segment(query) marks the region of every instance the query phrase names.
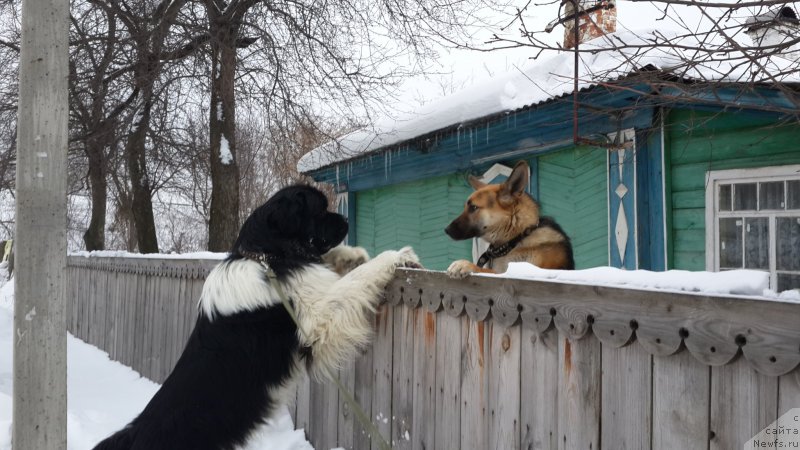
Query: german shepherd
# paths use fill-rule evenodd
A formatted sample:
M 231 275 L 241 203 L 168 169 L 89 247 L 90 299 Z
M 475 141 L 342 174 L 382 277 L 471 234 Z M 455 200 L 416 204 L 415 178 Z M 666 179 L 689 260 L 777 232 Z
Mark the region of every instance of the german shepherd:
M 510 262 L 529 262 L 541 268 L 574 270 L 573 252 L 569 237 L 552 218 L 539 216 L 539 204 L 524 190 L 529 184 L 529 169 L 526 161 L 519 161 L 508 178 L 503 184 L 485 184 L 472 175 L 468 179 L 475 191 L 467 200 L 464 211 L 444 230 L 452 239 L 459 240 L 480 237 L 489 242 L 490 247 L 480 258 L 477 265 L 467 260 L 457 260 L 450 265 L 447 271 L 452 278 L 462 278 L 472 273 L 504 273 Z

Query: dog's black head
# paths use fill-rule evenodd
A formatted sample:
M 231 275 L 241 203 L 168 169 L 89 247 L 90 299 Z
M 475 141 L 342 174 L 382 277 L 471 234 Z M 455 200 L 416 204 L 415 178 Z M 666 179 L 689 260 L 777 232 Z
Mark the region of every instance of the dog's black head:
M 280 190 L 261 206 L 254 210 L 244 223 L 232 250 L 232 257 L 241 257 L 248 253 L 267 254 L 274 270 L 280 273 L 308 262 L 319 262 L 321 255 L 342 242 L 348 231 L 347 220 L 339 214 L 328 211 L 328 201 L 324 194 L 317 189 L 306 185 L 294 185 Z M 288 267 L 280 267 L 283 263 Z

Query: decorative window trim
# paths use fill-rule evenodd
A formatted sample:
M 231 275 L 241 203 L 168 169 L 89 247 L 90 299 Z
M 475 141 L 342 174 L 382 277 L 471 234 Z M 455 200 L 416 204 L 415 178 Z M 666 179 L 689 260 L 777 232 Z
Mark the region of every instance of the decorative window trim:
M 706 271 L 718 271 L 720 255 L 718 250 L 719 232 L 717 218 L 729 215 L 733 217 L 743 216 L 770 217 L 769 239 L 770 243 L 769 261 L 770 288 L 777 289 L 776 257 L 774 248 L 777 240 L 773 223 L 773 218 L 798 215 L 798 210 L 734 211 L 727 211 L 719 212 L 718 196 L 716 195 L 721 184 L 744 183 L 795 180 L 800 180 L 800 165 L 785 165 L 742 169 L 737 169 L 710 171 L 706 173 L 705 210 L 705 231 Z

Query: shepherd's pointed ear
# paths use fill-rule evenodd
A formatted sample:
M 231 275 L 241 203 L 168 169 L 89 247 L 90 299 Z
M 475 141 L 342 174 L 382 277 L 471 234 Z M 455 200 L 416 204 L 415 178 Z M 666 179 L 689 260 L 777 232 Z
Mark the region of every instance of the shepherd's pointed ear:
M 517 163 L 509 177 L 503 184 L 501 190 L 502 194 L 511 195 L 520 195 L 525 191 L 529 183 L 529 166 L 524 160 Z
M 469 184 L 476 190 L 480 189 L 486 186 L 487 184 L 483 182 L 477 177 L 473 175 L 469 175 L 468 180 Z

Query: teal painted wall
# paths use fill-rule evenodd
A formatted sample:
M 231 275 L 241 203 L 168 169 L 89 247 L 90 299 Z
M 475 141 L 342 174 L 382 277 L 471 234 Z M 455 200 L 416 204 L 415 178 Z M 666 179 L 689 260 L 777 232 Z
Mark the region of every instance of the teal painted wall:
M 571 238 L 577 269 L 608 265 L 608 233 L 606 151 L 598 148 L 578 147 L 538 157 L 539 175 L 539 198 L 543 215 L 552 216 Z
M 471 259 L 471 241 L 452 241 L 442 230 L 462 211 L 465 200 L 472 192 L 462 173 L 363 191 L 356 193 L 356 242 L 372 255 L 388 249 L 397 249 L 406 245 L 412 245 L 427 269 L 444 270 L 456 259 Z M 608 265 L 608 231 L 606 185 L 606 155 L 603 149 L 571 148 L 538 158 L 538 190 L 543 214 L 554 217 L 569 235 L 573 243 L 577 269 Z M 537 176 L 532 173 L 535 184 Z
M 444 229 L 462 210 L 465 201 L 472 191 L 463 175 L 452 175 L 357 192 L 356 197 L 356 242 L 374 256 L 384 250 L 397 249 L 407 245 L 412 245 L 425 268 L 436 270 L 445 270 L 451 262 L 457 259 L 471 259 L 471 241 L 453 241 L 444 233 Z
M 671 227 L 669 239 L 671 243 L 670 268 L 690 270 L 705 270 L 705 179 L 706 171 L 774 166 L 800 163 L 800 127 L 795 123 L 780 123 L 771 118 L 743 113 L 726 113 L 685 110 L 674 110 L 668 115 L 666 135 L 666 154 L 668 170 L 668 203 L 671 207 Z

